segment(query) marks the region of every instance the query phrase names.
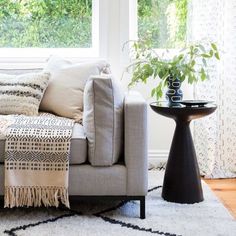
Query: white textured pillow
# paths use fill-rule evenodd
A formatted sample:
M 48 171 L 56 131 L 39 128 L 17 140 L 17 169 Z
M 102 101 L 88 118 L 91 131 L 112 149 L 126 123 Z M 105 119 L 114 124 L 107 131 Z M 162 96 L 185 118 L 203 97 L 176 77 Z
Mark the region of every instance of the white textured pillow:
M 91 77 L 87 83 L 85 88 L 84 97 L 84 105 L 83 124 L 85 133 L 88 140 L 88 158 L 90 162 L 93 166 L 110 166 L 117 162 L 122 153 L 123 148 L 123 106 L 124 94 L 118 82 L 114 80 L 113 76 L 106 75 L 108 76 L 99 76 Z
M 83 62 L 76 64 L 71 63 L 71 62 L 57 56 L 52 56 L 49 60 L 47 65 L 44 71 L 50 72 L 51 76 L 50 81 L 44 96 L 40 105 L 40 110 L 51 112 L 60 116 L 71 118 L 78 122 L 82 122 L 83 102 L 83 94 L 85 85 L 88 79 L 92 75 L 99 75 L 110 66 L 106 61 L 100 60 L 99 61 Z
M 50 75 L 49 73 L 27 73 L 29 74 L 16 75 L 0 74 L 0 114 L 22 114 L 26 115 L 33 116 L 38 114 L 39 105 L 43 96 L 45 90 L 48 84 L 49 79 Z

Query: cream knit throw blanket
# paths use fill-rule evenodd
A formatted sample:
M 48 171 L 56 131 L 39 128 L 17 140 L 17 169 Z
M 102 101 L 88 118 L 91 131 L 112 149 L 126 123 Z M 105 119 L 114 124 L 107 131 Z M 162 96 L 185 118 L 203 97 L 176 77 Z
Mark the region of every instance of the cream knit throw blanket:
M 37 207 L 42 206 L 54 206 L 58 207 L 60 201 L 69 208 L 68 187 L 69 153 L 70 149 L 70 140 L 72 135 L 72 131 L 74 123 L 72 120 L 43 113 L 37 117 L 17 116 L 5 116 L 9 122 L 0 121 L 0 124 L 8 127 L 1 130 L 6 135 L 5 154 L 5 207 L 33 206 Z

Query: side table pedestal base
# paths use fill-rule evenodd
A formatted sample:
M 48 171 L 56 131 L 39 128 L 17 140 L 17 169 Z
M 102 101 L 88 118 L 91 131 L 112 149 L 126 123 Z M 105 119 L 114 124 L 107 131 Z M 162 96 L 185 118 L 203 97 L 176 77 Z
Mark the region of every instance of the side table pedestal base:
M 174 135 L 166 168 L 163 186 L 162 197 L 166 200 L 171 202 L 182 203 L 189 203 L 187 204 L 195 203 L 203 201 L 203 196 L 198 164 L 197 162 L 195 150 L 189 126 L 190 121 L 177 121 Z

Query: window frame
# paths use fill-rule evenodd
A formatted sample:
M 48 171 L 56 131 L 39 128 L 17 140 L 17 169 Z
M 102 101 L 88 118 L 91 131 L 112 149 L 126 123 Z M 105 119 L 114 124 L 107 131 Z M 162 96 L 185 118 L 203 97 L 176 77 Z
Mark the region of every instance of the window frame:
M 100 29 L 100 14 L 101 16 L 99 0 L 92 0 L 92 48 L 0 48 L 0 63 L 7 64 L 12 63 L 10 64 L 17 63 L 43 63 L 50 55 L 55 54 L 59 55 L 63 57 L 72 58 L 93 58 L 98 57 L 100 53 L 99 51 L 100 45 L 99 46 L 100 40 L 99 41 Z

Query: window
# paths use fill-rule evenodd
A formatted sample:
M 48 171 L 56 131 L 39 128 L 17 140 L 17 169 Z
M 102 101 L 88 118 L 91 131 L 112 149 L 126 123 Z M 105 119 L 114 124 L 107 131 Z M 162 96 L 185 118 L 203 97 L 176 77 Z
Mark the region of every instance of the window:
M 97 4 L 98 0 L 0 0 L 0 54 L 7 56 L 11 55 L 14 56 L 24 53 L 24 56 L 29 53 L 29 56 L 46 56 L 51 53 L 58 52 L 65 55 L 65 51 L 68 54 L 79 53 L 73 49 L 78 49 L 86 54 L 86 52 L 97 49 L 98 33 L 98 8 Z M 56 51 L 52 49 L 58 49 Z
M 186 38 L 186 32 L 187 10 L 187 0 L 138 0 L 138 34 L 139 38 L 146 38 L 150 39 L 154 48 L 179 48 L 184 46 Z

